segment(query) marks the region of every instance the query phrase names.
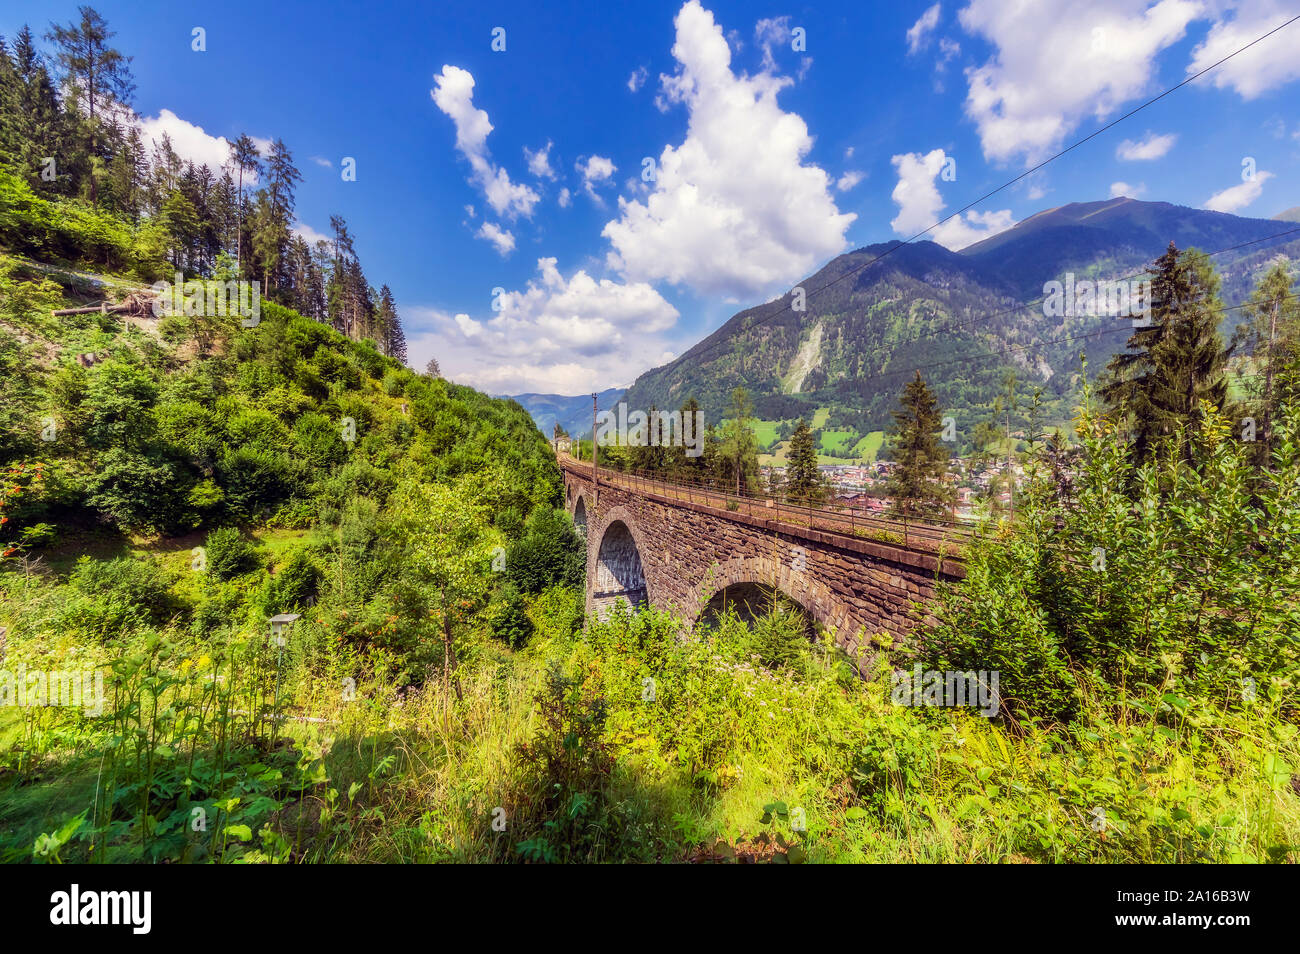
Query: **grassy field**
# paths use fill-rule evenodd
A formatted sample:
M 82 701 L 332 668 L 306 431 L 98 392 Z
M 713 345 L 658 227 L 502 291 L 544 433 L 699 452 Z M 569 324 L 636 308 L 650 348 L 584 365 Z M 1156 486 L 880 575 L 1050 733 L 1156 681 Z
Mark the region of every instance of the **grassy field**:
M 885 441 L 884 431 L 874 431 L 859 439 L 854 445 L 851 458 L 835 457 L 825 453 L 818 453 L 818 463 L 825 465 L 843 465 L 853 463 L 870 463 L 877 459 Z M 789 442 L 783 441 L 774 446 L 772 454 L 759 454 L 759 464 L 764 465 L 786 466 Z M 829 441 L 824 432 L 821 447 L 823 451 L 830 446 L 834 446 L 836 440 L 841 442 L 846 438 L 852 436 L 853 431 L 834 431 L 829 433 L 833 439 Z

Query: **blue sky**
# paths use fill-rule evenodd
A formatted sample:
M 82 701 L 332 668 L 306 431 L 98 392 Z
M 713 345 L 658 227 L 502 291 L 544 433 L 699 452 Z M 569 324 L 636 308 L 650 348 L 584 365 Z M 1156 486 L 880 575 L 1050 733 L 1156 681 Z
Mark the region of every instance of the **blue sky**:
M 97 3 L 133 62 L 138 88 L 134 105 L 149 132 L 170 131 L 180 152 L 217 163 L 230 137 L 284 138 L 304 174 L 297 211 L 305 233 L 325 232 L 331 212 L 347 218 L 370 281 L 391 285 L 406 324 L 413 366 L 436 354 L 447 376 L 495 393 L 576 392 L 629 384 L 637 374 L 682 352 L 741 308 L 773 298 L 842 251 L 914 233 L 1300 11 L 1300 0 L 1134 0 L 902 3 L 591 3 L 289 3 Z M 1122 194 L 1267 218 L 1300 202 L 1300 22 L 1174 94 L 940 230 L 936 240 L 958 248 L 1048 207 Z M 73 19 L 75 3 L 23 4 L 0 0 L 0 34 Z M 356 182 L 340 176 L 343 157 L 356 159 Z M 206 30 L 206 52 L 191 50 L 195 27 Z M 495 28 L 504 28 L 504 51 L 492 50 Z

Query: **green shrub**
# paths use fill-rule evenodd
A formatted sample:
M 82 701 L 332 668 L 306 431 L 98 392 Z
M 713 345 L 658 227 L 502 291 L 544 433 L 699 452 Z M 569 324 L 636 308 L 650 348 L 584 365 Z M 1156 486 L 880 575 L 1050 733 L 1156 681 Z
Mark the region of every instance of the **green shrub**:
M 582 586 L 585 563 L 585 545 L 565 512 L 543 504 L 533 510 L 525 527 L 525 535 L 508 548 L 506 562 L 506 574 L 523 593 L 536 594 L 551 586 Z
M 533 634 L 534 626 L 527 612 L 527 605 L 521 593 L 512 583 L 506 583 L 487 610 L 487 616 L 493 635 L 511 648 L 519 648 L 526 644 Z
M 86 503 L 110 518 L 122 528 L 128 530 L 162 531 L 177 528 L 186 516 L 184 505 L 188 491 L 187 480 L 178 470 L 173 462 L 151 454 L 142 454 L 114 446 L 100 455 L 96 472 L 87 485 Z
M 22 530 L 20 534 L 21 543 L 26 548 L 43 548 L 53 543 L 57 535 L 57 529 L 54 525 L 47 523 L 37 523 Z
M 84 555 L 77 562 L 69 581 L 76 589 L 127 616 L 156 623 L 160 623 L 172 617 L 180 608 L 170 591 L 168 580 L 157 566 L 151 563 L 127 557 L 98 561 Z
M 213 530 L 207 534 L 204 545 L 207 571 L 219 580 L 227 580 L 256 568 L 257 563 L 257 551 L 255 546 L 243 536 L 237 528 L 225 527 Z
M 771 668 L 796 665 L 811 658 L 810 628 L 804 615 L 798 608 L 778 601 L 765 613 L 757 618 L 749 628 L 747 638 L 742 641 L 741 650 L 744 656 L 756 655 L 764 666 Z
M 244 593 L 240 587 L 234 584 L 216 582 L 205 587 L 204 594 L 195 607 L 191 624 L 191 630 L 194 635 L 202 637 L 210 636 L 214 633 L 240 624 L 248 616 Z
M 316 596 L 320 571 L 311 557 L 303 550 L 294 550 L 277 573 L 264 580 L 258 599 L 259 607 L 265 615 L 273 615 L 284 612 L 300 612 L 313 602 Z
M 936 625 L 918 645 L 919 658 L 931 669 L 999 671 L 1002 704 L 1018 717 L 1073 721 L 1089 704 L 1116 705 L 1135 698 L 1165 713 L 1184 708 L 1192 698 L 1241 707 L 1249 684 L 1281 695 L 1300 666 L 1300 649 L 1294 637 L 1300 590 L 1300 415 L 1292 411 L 1279 423 L 1272 469 L 1254 466 L 1251 445 L 1235 438 L 1232 421 L 1209 414 L 1189 445 L 1191 462 L 1171 452 L 1132 471 L 1125 436 L 1111 423 L 1090 413 L 1080 418 L 1081 465 L 1067 493 L 1043 469 L 1024 491 L 1025 502 L 1011 531 L 971 545 L 963 585 L 941 588 Z
M 517 508 L 510 506 L 498 511 L 494 519 L 494 526 L 499 530 L 511 541 L 519 539 L 523 534 L 525 526 L 524 519 Z
M 342 438 L 341 423 L 315 411 L 302 415 L 295 423 L 293 429 L 293 441 L 295 452 L 314 467 L 327 468 L 340 463 L 347 458 L 347 448 Z
M 581 589 L 568 587 L 551 587 L 537 597 L 532 606 L 538 636 L 543 639 L 561 638 L 566 639 L 575 635 L 581 630 L 585 609 L 585 594 Z
M 282 453 L 261 448 L 241 447 L 223 453 L 219 467 L 220 479 L 224 486 L 227 503 L 232 511 L 242 517 L 252 517 L 274 508 L 274 506 L 292 495 L 299 485 L 299 469 L 292 459 Z

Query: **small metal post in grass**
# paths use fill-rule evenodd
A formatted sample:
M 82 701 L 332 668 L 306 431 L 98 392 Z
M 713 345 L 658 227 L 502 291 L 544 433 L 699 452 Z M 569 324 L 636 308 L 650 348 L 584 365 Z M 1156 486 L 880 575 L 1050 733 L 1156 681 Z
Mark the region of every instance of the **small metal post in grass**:
M 278 694 L 280 685 L 283 650 L 287 641 L 287 633 L 290 627 L 300 618 L 300 614 L 294 613 L 284 613 L 273 616 L 270 621 L 271 625 L 272 639 L 277 647 L 277 661 L 275 690 L 273 707 L 277 724 L 279 712 L 279 699 Z M 273 727 L 272 741 L 274 745 L 278 724 Z

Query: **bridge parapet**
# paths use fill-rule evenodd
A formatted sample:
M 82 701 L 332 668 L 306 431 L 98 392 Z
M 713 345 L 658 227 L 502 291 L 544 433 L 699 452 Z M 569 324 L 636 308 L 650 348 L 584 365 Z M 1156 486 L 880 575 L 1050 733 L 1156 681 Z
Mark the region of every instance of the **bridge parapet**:
M 880 641 L 897 642 L 925 617 L 915 609 L 932 599 L 936 583 L 963 578 L 965 566 L 946 541 L 920 537 L 911 547 L 830 531 L 810 520 L 802 524 L 789 521 L 790 508 L 728 509 L 724 494 L 679 495 L 671 485 L 628 479 L 601 469 L 598 487 L 592 479 L 591 466 L 561 455 L 567 510 L 585 521 L 588 550 L 587 610 L 600 614 L 620 598 L 644 602 L 679 613 L 687 622 L 694 622 L 716 595 L 730 587 L 750 585 L 775 588 L 800 603 L 820 624 L 833 629 L 840 646 L 867 665 Z

